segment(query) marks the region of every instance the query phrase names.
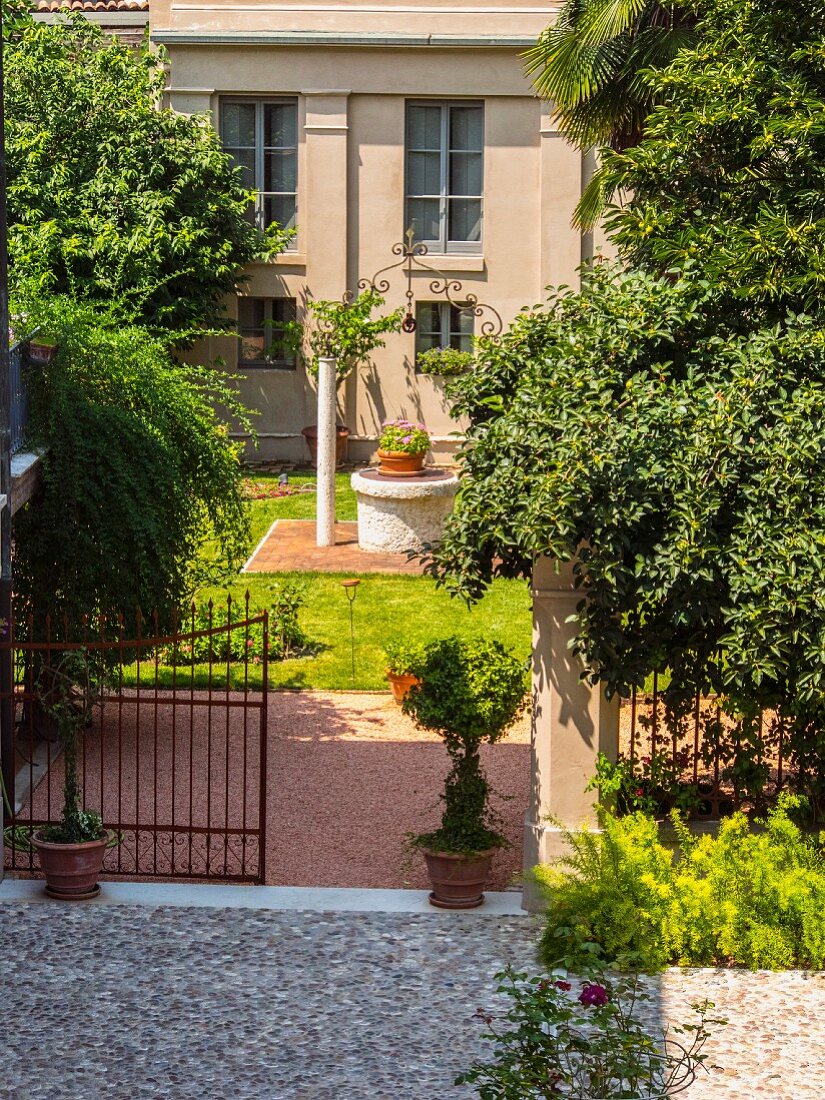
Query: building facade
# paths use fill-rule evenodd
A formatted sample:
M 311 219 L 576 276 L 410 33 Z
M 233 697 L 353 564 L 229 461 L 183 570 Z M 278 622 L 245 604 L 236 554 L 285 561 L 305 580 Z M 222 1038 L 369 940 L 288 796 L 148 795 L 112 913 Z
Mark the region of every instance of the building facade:
M 365 461 L 374 451 L 381 421 L 400 416 L 425 422 L 433 436 L 435 457 L 447 457 L 455 447 L 457 426 L 449 417 L 440 380 L 416 372 L 416 352 L 435 345 L 467 347 L 485 319 L 461 311 L 466 294 L 491 305 L 506 323 L 523 307 L 542 301 L 547 284 L 574 283 L 582 254 L 582 236 L 571 227 L 571 213 L 582 191 L 583 159 L 557 132 L 549 106 L 534 97 L 520 56 L 553 17 L 553 8 L 510 0 L 408 0 L 399 4 L 352 0 L 284 2 L 280 0 L 151 0 L 151 37 L 170 53 L 169 102 L 177 111 L 209 112 L 225 146 L 258 196 L 252 215 L 263 225 L 273 220 L 296 227 L 291 248 L 270 263 L 253 266 L 242 294 L 228 306 L 238 322 L 238 336 L 212 337 L 199 351 L 205 359 L 221 359 L 241 376 L 241 399 L 258 413 L 259 457 L 301 460 L 307 456 L 301 428 L 314 423 L 315 394 L 298 356 L 276 336 L 284 322 L 302 318 L 307 297 L 335 300 L 398 259 L 392 251 L 409 227 L 428 250 L 422 262 L 454 283 L 449 296 L 432 286 L 437 276 L 420 269 L 412 278 L 417 331 L 390 335 L 369 366 L 348 379 L 339 393 L 340 418 L 351 429 L 350 456 Z M 401 268 L 388 273 L 387 309 L 404 306 L 407 282 Z

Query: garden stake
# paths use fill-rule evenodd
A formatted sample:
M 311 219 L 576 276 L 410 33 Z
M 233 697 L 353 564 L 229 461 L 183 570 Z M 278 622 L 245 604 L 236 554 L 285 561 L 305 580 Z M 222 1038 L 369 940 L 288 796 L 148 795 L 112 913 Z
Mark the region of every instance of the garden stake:
M 357 593 L 357 588 L 361 581 L 356 578 L 352 578 L 342 581 L 342 583 L 349 605 L 351 650 L 351 671 L 353 686 L 355 682 L 355 655 L 354 622 L 353 606 Z

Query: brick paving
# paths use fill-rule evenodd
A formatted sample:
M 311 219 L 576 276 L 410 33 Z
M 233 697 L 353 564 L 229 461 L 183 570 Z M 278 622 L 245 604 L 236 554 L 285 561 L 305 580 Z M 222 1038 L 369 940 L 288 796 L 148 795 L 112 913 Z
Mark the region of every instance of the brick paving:
M 262 573 L 295 571 L 408 574 L 421 574 L 424 568 L 420 562 L 408 560 L 405 554 L 365 552 L 358 548 L 357 522 L 342 522 L 335 525 L 335 546 L 320 548 L 316 546 L 316 524 L 314 520 L 277 520 L 244 568 L 244 573 Z

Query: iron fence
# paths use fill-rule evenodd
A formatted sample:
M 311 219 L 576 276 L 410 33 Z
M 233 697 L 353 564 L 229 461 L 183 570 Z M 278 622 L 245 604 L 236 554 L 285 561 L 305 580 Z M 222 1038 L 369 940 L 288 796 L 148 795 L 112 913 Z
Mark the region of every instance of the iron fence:
M 91 674 L 90 716 L 77 738 L 77 767 L 83 807 L 99 810 L 113 837 L 104 862 L 104 874 L 132 878 L 184 878 L 261 883 L 265 876 L 267 731 L 268 613 L 250 614 L 249 595 L 237 609 L 230 598 L 219 610 L 213 605 L 146 619 L 138 612 L 128 624 L 123 615 L 83 622 L 76 631 L 64 620 L 30 614 L 9 624 L 0 649 L 12 649 L 14 664 L 14 723 L 3 750 L 5 866 L 14 871 L 35 872 L 39 865 L 29 842 L 33 829 L 60 822 L 64 768 L 59 726 L 50 697 L 58 672 L 80 661 Z
M 654 673 L 652 692 L 635 691 L 622 704 L 620 722 L 620 760 L 627 766 L 626 783 L 622 794 L 625 810 L 639 804 L 665 812 L 674 806 L 685 810 L 695 819 L 716 820 L 740 808 L 763 813 L 785 788 L 815 796 L 816 777 L 806 773 L 789 737 L 790 721 L 775 712 L 761 709 L 748 716 L 729 712 L 722 697 L 697 693 L 690 699 L 675 700 L 660 688 L 660 677 Z

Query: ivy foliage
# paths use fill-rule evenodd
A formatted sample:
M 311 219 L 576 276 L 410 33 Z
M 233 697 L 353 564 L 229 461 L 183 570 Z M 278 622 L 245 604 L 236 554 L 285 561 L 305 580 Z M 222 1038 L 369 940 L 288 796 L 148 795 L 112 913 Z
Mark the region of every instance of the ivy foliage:
M 454 636 L 430 643 L 419 653 L 409 651 L 404 669 L 418 679 L 403 698 L 402 709 L 421 728 L 439 733 L 452 760 L 442 797 L 444 809 L 439 830 L 412 838 L 412 845 L 433 850 L 473 855 L 505 843 L 489 803 L 490 788 L 480 760 L 479 749 L 483 742 L 495 743 L 500 740 L 525 707 L 525 665 L 498 642 L 490 640 L 464 640 Z
M 627 202 L 613 209 L 607 226 L 626 259 L 657 272 L 697 264 L 715 288 L 714 307 L 720 317 L 743 312 L 781 322 L 787 313 L 819 311 L 825 279 L 825 60 L 822 47 L 825 0 L 800 5 L 792 0 L 695 0 L 698 22 L 694 46 L 679 53 L 666 69 L 646 74 L 658 105 L 644 124 L 644 139 L 635 147 L 619 152 L 605 150 L 600 180 L 606 194 Z
M 178 332 L 213 323 L 222 316 L 221 299 L 235 290 L 240 267 L 283 249 L 289 235 L 275 227 L 262 234 L 248 220 L 250 197 L 206 116 L 183 116 L 162 105 L 165 54 L 147 43 L 137 49 L 121 44 L 76 12 L 49 26 L 12 6 L 5 15 L 5 124 L 8 190 L 10 272 L 13 285 L 38 279 L 43 290 L 106 303 L 122 301 L 124 315 L 159 330 Z
M 725 693 L 747 712 L 758 704 L 781 705 L 794 716 L 818 710 L 825 678 L 825 332 L 811 319 L 801 315 L 753 332 L 720 331 L 708 322 L 707 309 L 716 289 L 697 276 L 669 279 L 599 265 L 585 273 L 582 293 L 559 292 L 547 308 L 522 314 L 500 340 L 479 342 L 476 370 L 450 383 L 454 410 L 471 421 L 461 456 L 466 473 L 431 569 L 453 591 L 475 600 L 494 575 L 530 577 L 536 555 L 572 561 L 578 582 L 588 586 L 588 598 L 579 602 L 576 647 L 591 675 L 624 694 L 655 670 L 671 669 L 671 692 L 713 689 Z
M 85 614 L 160 610 L 166 612 L 208 578 L 237 567 L 248 544 L 248 517 L 241 494 L 241 471 L 238 449 L 215 410 L 217 404 L 248 424 L 226 373 L 176 362 L 163 341 L 139 327 L 126 327 L 99 314 L 93 306 L 50 297 L 44 304 L 27 303 L 27 324 L 40 323 L 59 340 L 59 353 L 47 368 L 29 368 L 34 394 L 32 443 L 43 445 L 43 494 L 15 515 L 15 572 L 17 592 L 42 612 L 57 606 L 75 623 Z

